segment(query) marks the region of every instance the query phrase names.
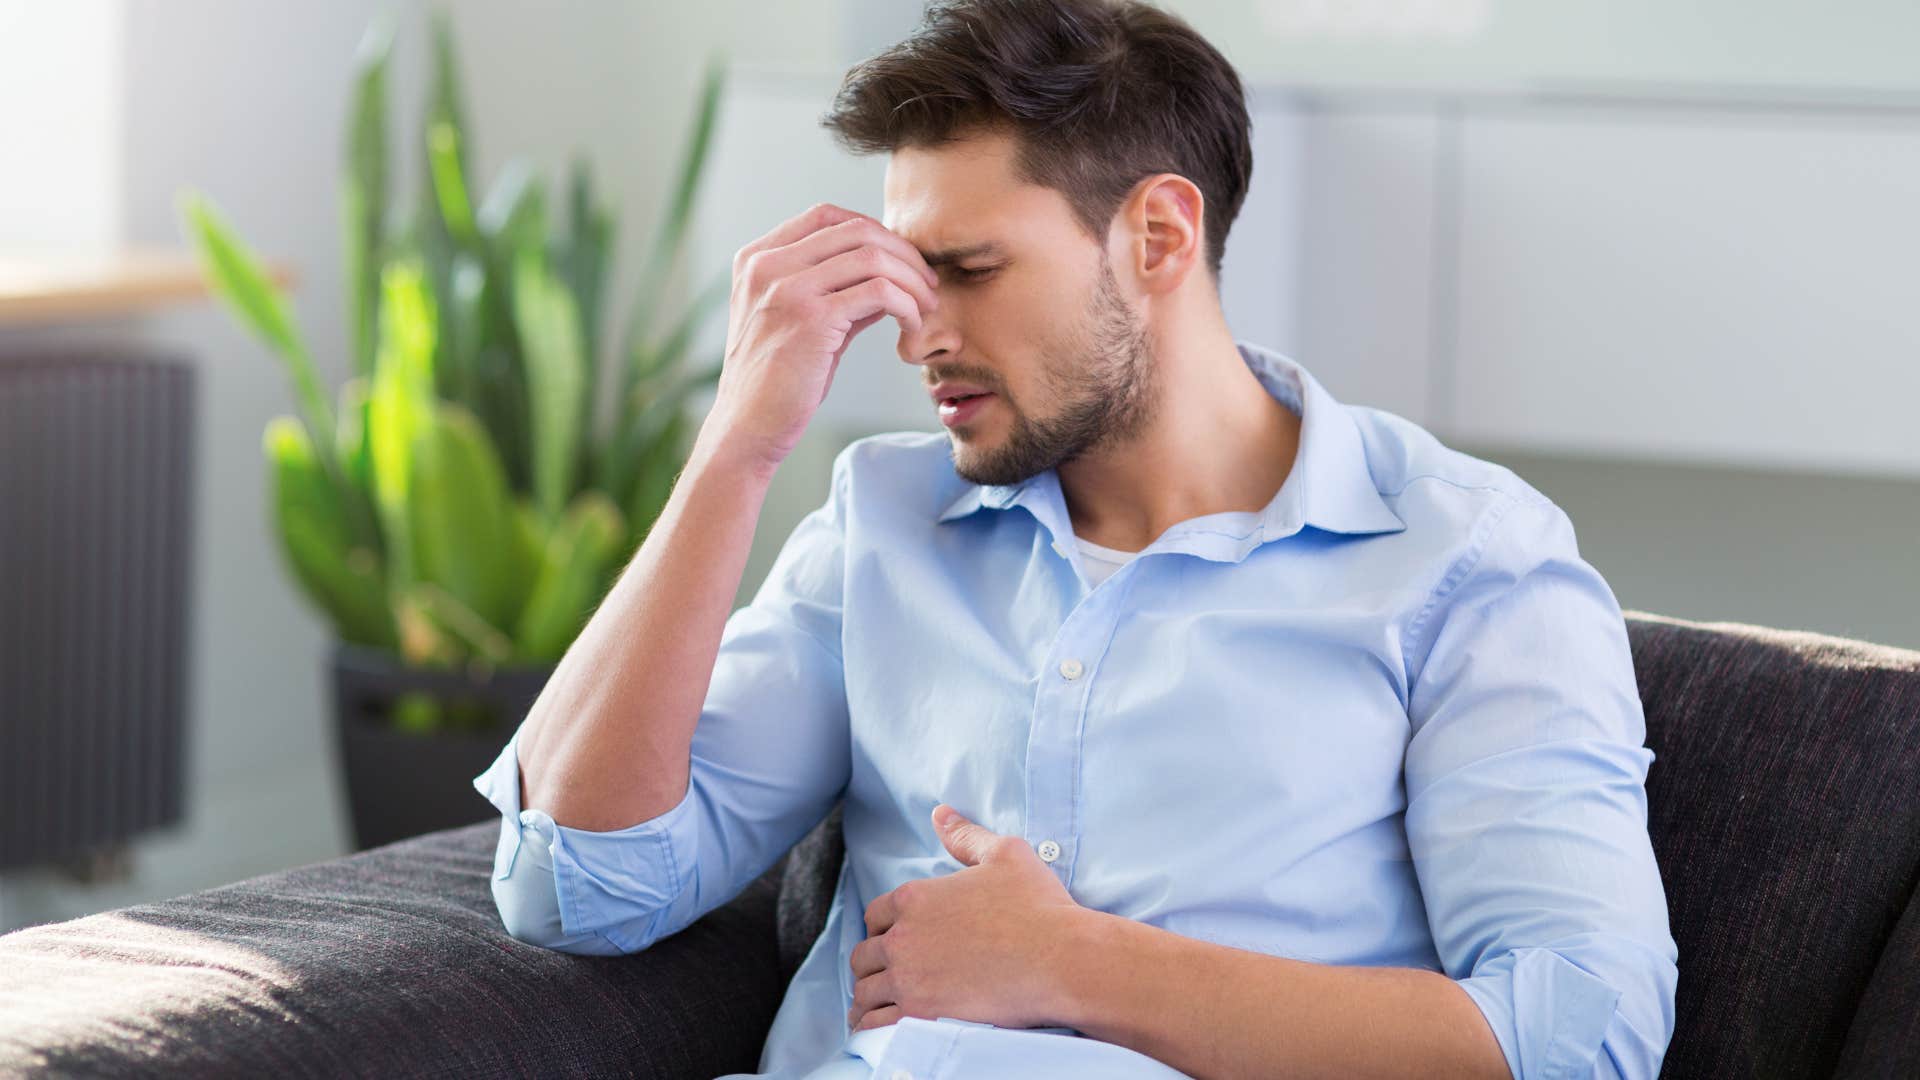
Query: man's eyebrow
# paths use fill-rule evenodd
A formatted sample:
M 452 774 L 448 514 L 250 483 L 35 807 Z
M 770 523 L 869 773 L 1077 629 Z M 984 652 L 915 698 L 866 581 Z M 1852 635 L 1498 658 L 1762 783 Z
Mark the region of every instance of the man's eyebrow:
M 935 268 L 956 264 L 964 259 L 980 256 L 998 256 L 1001 252 L 1000 247 L 991 241 L 966 246 L 928 252 L 922 251 L 922 257 L 929 266 Z

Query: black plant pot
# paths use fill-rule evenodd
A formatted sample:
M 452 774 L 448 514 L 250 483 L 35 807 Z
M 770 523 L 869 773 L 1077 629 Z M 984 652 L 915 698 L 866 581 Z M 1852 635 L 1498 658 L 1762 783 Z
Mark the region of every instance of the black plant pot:
M 472 786 L 472 780 L 492 763 L 530 709 L 555 666 L 499 667 L 482 676 L 462 669 L 418 669 L 405 666 L 390 652 L 336 641 L 332 653 L 332 685 L 337 747 L 349 802 L 355 850 L 364 850 L 432 831 L 470 824 L 500 815 Z M 430 698 L 446 723 L 434 731 L 413 731 L 397 724 L 404 697 L 417 708 L 421 697 Z

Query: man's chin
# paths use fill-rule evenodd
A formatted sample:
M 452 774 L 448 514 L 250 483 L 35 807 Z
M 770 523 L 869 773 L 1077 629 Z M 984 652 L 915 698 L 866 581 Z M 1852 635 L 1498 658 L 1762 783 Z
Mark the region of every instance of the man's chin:
M 951 456 L 956 473 L 963 479 L 971 483 L 989 486 L 1012 486 L 1030 479 L 1038 470 L 1019 471 L 1008 468 L 990 453 L 982 453 L 972 443 L 962 446 L 962 440 L 957 437 L 950 441 Z

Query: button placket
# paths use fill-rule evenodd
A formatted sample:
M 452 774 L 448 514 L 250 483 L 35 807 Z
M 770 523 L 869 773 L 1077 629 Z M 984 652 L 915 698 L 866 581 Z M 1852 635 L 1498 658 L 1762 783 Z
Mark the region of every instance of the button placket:
M 1076 842 L 1074 796 L 1078 788 L 1083 720 L 1090 694 L 1092 663 L 1112 633 L 1116 610 L 1111 589 L 1085 597 L 1071 611 L 1055 638 L 1038 688 L 1029 739 L 1027 767 L 1027 839 L 1040 859 L 1051 867 L 1064 883 L 1071 878 L 1072 855 Z

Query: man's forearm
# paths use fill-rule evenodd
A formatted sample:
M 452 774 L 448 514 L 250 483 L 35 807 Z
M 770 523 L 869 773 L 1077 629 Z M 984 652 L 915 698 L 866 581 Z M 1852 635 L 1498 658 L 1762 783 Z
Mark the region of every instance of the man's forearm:
M 1506 1080 L 1511 1076 L 1498 1042 L 1476 1004 L 1457 983 L 1438 972 L 1406 968 L 1325 965 L 1264 954 L 1185 937 L 1151 925 L 1093 909 L 1081 909 L 1069 934 L 1075 943 L 1063 951 L 1059 1022 L 1096 1039 L 1126 1046 L 1198 1078 L 1307 1076 L 1484 1077 Z
M 728 453 L 710 424 L 703 427 L 655 525 L 563 658 L 529 712 L 519 743 L 523 806 L 543 809 L 560 825 L 598 831 L 619 830 L 671 810 L 687 791 L 691 743 L 773 471 Z

